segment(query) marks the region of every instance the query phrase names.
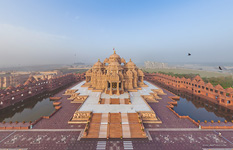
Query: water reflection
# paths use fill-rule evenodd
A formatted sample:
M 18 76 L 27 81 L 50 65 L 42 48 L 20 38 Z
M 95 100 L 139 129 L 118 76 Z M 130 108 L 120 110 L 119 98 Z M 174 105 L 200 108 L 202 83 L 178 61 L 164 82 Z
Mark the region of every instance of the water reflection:
M 16 121 L 20 122 L 24 121 L 28 122 L 30 121 L 34 121 L 38 119 L 42 116 L 47 116 L 51 114 L 55 111 L 55 109 L 53 105 L 53 101 L 50 101 L 49 97 L 53 96 L 54 95 L 64 89 L 68 87 L 67 86 L 63 88 L 61 88 L 51 92 L 47 92 L 39 95 L 18 103 L 0 111 L 0 122 L 4 121 L 6 122 L 10 122 L 10 121 L 14 122 Z
M 158 83 L 158 85 L 170 91 L 179 96 L 180 96 L 180 100 L 177 101 L 177 105 L 173 108 L 179 115 L 184 116 L 189 116 L 196 121 L 200 120 L 202 122 L 206 120 L 209 121 L 213 120 L 215 122 L 219 120 L 222 121 L 226 120 L 229 121 L 233 120 L 233 110 L 231 110 L 222 106 L 220 106 L 204 99 L 184 91 L 181 91 Z

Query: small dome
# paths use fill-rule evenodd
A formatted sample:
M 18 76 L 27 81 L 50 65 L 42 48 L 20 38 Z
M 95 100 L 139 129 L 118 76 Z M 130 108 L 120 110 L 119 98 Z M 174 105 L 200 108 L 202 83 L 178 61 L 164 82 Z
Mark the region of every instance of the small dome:
M 100 59 L 97 60 L 99 61 L 95 63 L 93 67 L 96 68 L 100 68 L 104 65 L 100 62 Z
M 126 62 L 126 67 L 131 68 L 135 68 L 136 66 L 131 60 L 130 58 L 130 60 L 127 64 Z
M 102 62 L 101 64 L 100 59 L 98 59 L 98 61 L 93 65 L 102 65 Z

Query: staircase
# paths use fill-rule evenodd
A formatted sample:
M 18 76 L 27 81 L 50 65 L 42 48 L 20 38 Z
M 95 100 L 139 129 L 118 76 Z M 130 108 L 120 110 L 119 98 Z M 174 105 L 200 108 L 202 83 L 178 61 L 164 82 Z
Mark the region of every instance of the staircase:
M 93 116 L 90 123 L 88 130 L 88 134 L 82 137 L 83 138 L 147 138 L 146 134 L 145 133 L 143 129 L 142 131 L 142 126 L 140 122 L 139 123 L 138 114 L 136 113 L 93 113 Z

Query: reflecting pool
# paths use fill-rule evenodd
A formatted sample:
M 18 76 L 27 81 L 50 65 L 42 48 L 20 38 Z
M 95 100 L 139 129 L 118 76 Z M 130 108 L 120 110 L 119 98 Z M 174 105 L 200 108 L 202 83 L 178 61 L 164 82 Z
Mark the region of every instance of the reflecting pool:
M 48 116 L 54 112 L 55 110 L 53 103 L 49 98 L 62 90 L 68 87 L 67 85 L 66 87 L 58 89 L 54 91 L 50 92 L 46 92 L 33 97 L 6 108 L 2 110 L 0 110 L 0 122 L 4 121 L 6 122 L 10 122 L 10 121 L 14 122 L 16 121 L 20 122 L 24 121 L 27 122 L 32 121 L 32 122 L 38 119 L 43 116 Z
M 216 122 L 216 121 L 220 120 L 221 121 L 225 121 L 225 120 L 229 121 L 233 120 L 233 110 L 231 110 L 222 106 L 215 104 L 204 99 L 184 91 L 180 90 L 176 90 L 176 89 L 165 86 L 158 83 L 158 85 L 170 91 L 179 96 L 180 96 L 180 100 L 177 100 L 177 105 L 175 105 L 173 109 L 181 116 L 191 116 L 189 117 L 196 121 L 200 120 L 202 122 L 206 120 L 209 122 L 212 120 Z

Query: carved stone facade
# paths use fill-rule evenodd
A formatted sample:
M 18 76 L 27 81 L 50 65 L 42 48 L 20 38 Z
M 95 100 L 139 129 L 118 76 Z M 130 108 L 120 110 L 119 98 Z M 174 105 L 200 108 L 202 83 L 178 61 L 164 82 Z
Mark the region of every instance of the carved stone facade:
M 67 89 L 64 94 L 65 95 L 69 95 L 76 94 L 74 93 L 79 90 L 75 89 Z
M 201 97 L 219 105 L 221 105 L 230 109 L 233 109 L 233 88 L 229 87 L 230 88 L 225 89 L 220 85 L 213 86 L 211 83 L 205 83 L 200 76 L 197 76 L 192 79 L 188 78 L 187 79 L 183 77 L 181 78 L 168 75 L 159 73 L 153 73 L 151 74 L 146 74 L 145 79 L 151 81 L 155 81 L 163 84 L 164 85 L 178 89 L 180 89 L 184 90 L 193 94 Z
M 88 119 L 91 117 L 92 113 L 93 112 L 87 111 L 76 111 L 73 116 L 72 120 L 67 123 L 87 123 Z
M 98 60 L 91 69 L 86 72 L 86 82 L 85 86 L 94 91 L 98 91 L 102 92 L 103 91 L 107 94 L 111 94 L 109 95 L 115 94 L 119 95 L 125 91 L 134 91 L 138 89 L 140 89 L 140 87 L 146 86 L 143 81 L 144 75 L 144 73 L 139 69 L 136 66 L 130 59 L 130 61 L 126 63 L 125 59 L 116 54 L 115 50 L 114 53 L 110 57 L 105 59 L 103 63 Z
M 80 95 L 76 97 L 75 97 L 71 103 L 84 103 L 85 101 L 88 97 L 88 95 Z
M 145 123 L 163 123 L 155 116 L 157 115 L 153 112 L 155 111 L 139 111 L 138 113 L 141 118 L 144 124 Z

